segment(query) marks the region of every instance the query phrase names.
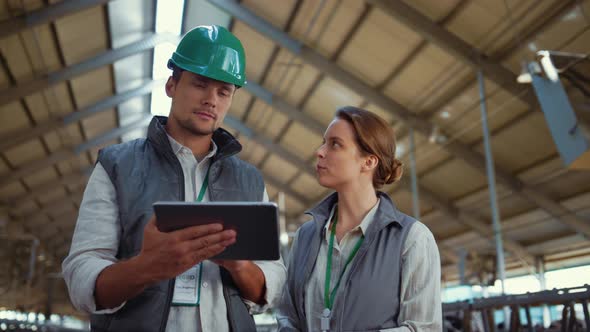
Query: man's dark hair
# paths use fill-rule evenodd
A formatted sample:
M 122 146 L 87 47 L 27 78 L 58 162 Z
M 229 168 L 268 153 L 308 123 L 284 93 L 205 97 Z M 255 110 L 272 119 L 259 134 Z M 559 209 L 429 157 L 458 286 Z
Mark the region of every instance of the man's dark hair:
M 184 70 L 173 64 L 171 65 L 172 69 L 172 76 L 173 80 L 177 82 L 180 80 L 181 76 L 181 74 Z

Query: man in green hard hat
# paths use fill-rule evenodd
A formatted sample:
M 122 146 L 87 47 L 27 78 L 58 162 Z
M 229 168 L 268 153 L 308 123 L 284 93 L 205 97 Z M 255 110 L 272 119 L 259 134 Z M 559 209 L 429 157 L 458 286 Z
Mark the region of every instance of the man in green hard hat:
M 195 226 L 168 233 L 159 232 L 151 205 L 157 201 L 267 201 L 268 197 L 262 177 L 257 169 L 235 156 L 241 149 L 240 143 L 229 133 L 220 127 L 238 88 L 246 84 L 244 50 L 240 41 L 222 26 L 200 26 L 186 33 L 168 63 L 172 73 L 166 84 L 166 93 L 172 100 L 169 117 L 154 117 L 149 126 L 147 137 L 102 149 L 85 191 L 69 255 L 63 262 L 63 273 L 73 304 L 79 309 L 91 314 L 92 331 L 256 331 L 251 315 L 273 305 L 279 297 L 285 277 L 285 268 L 281 261 L 216 261 L 208 260 L 236 241 L 236 233 L 232 230 L 223 230 L 221 225 Z

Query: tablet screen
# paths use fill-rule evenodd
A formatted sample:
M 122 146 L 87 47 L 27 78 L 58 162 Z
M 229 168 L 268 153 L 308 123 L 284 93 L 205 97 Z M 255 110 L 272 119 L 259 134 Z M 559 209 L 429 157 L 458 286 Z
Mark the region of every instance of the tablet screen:
M 167 232 L 191 226 L 213 223 L 221 223 L 226 228 L 234 229 L 237 233 L 236 242 L 211 259 L 250 260 L 279 260 L 279 234 L 278 209 L 276 203 L 266 202 L 157 202 L 153 205 L 157 220 L 157 226 L 160 231 Z

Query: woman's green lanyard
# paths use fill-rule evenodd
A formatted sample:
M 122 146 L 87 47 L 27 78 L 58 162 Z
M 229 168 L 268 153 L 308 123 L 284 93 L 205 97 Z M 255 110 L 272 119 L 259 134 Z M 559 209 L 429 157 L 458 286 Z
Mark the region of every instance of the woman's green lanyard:
M 321 331 L 329 331 L 329 321 L 334 300 L 336 293 L 345 272 L 349 264 L 353 259 L 358 251 L 364 239 L 364 235 L 362 235 L 355 245 L 349 256 L 333 290 L 330 293 L 330 287 L 332 264 L 332 254 L 338 216 L 337 207 L 334 213 L 334 220 L 331 229 L 327 258 L 327 262 L 325 283 L 324 300 L 325 308 L 322 315 L 321 322 Z

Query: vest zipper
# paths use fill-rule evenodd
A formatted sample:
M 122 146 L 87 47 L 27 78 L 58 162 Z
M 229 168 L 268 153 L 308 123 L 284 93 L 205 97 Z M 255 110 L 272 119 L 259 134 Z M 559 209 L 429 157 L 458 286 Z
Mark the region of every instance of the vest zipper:
M 174 292 L 175 278 L 169 280 L 168 289 L 166 296 L 166 306 L 164 309 L 164 313 L 162 321 L 160 327 L 159 331 L 164 332 L 166 327 L 172 300 L 173 292 Z M 179 178 L 179 196 L 181 201 L 185 201 L 184 189 L 185 191 L 184 184 L 184 174 L 180 163 L 174 154 L 172 154 L 173 160 L 173 166 L 176 170 Z
M 222 288 L 224 296 L 226 303 L 226 309 L 228 313 L 228 326 L 230 331 L 233 331 L 233 316 L 233 312 L 230 300 L 230 296 L 228 291 L 225 286 L 223 284 Z
M 319 242 L 316 237 L 315 240 L 318 242 L 314 243 L 317 249 L 310 245 L 310 250 L 307 257 L 304 272 L 304 278 L 300 292 L 302 293 L 301 298 L 305 299 L 305 287 L 317 262 L 317 258 L 325 235 L 325 230 L 322 226 L 318 228 L 320 229 L 316 228 L 316 232 L 319 231 Z M 305 306 L 304 301 L 300 305 L 296 303 L 296 311 L 301 317 L 305 317 Z M 304 331 L 308 331 L 306 325 L 303 325 Z M 316 222 L 316 216 L 312 215 L 314 222 Z M 317 224 L 313 226 L 318 227 Z
M 166 306 L 164 309 L 164 313 L 162 321 L 160 327 L 159 332 L 164 332 L 166 327 L 170 309 L 171 304 L 172 296 L 174 289 L 175 279 L 171 279 L 169 282 L 167 295 L 166 296 Z
M 362 252 L 359 250 L 358 254 L 354 258 L 348 274 L 346 278 L 345 287 L 338 291 L 341 291 L 342 300 L 338 303 L 340 308 L 342 312 L 341 312 L 337 321 L 337 330 L 341 332 L 344 318 L 343 312 L 346 302 L 347 295 L 347 291 L 353 274 L 360 263 L 359 262 L 367 253 L 371 245 L 375 241 L 375 237 L 372 237 L 368 243 L 365 243 L 361 246 Z M 335 302 L 338 297 L 337 295 L 335 298 Z

